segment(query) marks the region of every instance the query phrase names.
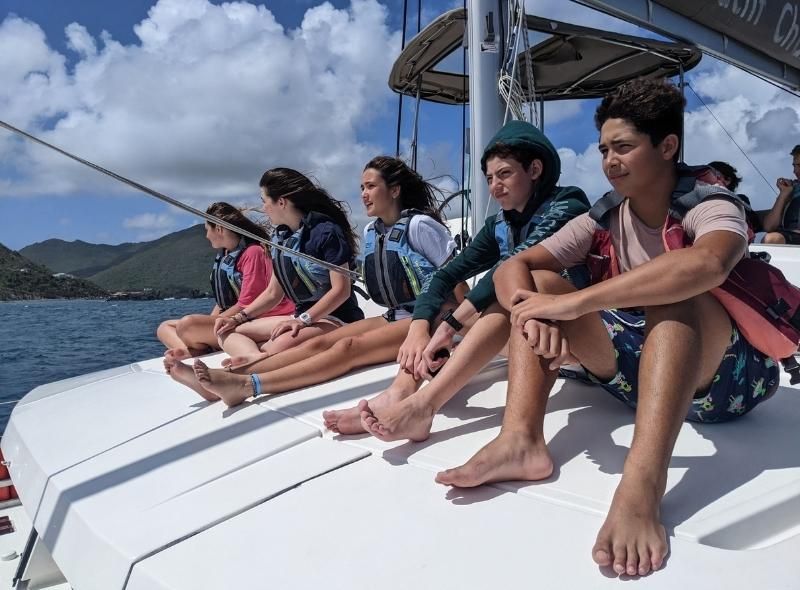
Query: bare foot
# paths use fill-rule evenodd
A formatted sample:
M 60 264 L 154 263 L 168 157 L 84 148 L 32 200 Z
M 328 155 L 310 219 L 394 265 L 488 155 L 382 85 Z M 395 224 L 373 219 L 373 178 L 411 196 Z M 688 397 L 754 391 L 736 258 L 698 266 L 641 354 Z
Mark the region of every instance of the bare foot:
M 270 356 L 266 353 L 261 352 L 259 353 L 254 353 L 250 354 L 233 356 L 222 360 L 221 364 L 223 368 L 232 371 L 247 367 Z
M 193 368 L 173 358 L 164 356 L 164 366 L 165 370 L 170 377 L 177 382 L 188 387 L 205 399 L 212 402 L 220 399 L 217 395 L 205 389 L 200 383 L 196 377 Z
M 546 445 L 543 440 L 535 440 L 524 434 L 516 432 L 505 432 L 501 431 L 499 435 L 480 450 L 464 465 L 438 473 L 435 479 L 438 483 L 460 487 L 474 487 L 490 482 L 516 480 L 534 481 L 548 478 L 553 472 L 553 462 Z
M 654 487 L 635 480 L 626 480 L 624 475 L 614 495 L 608 515 L 598 534 L 596 542 L 592 550 L 593 559 L 599 566 L 612 566 L 616 574 L 643 575 L 661 568 L 668 551 L 665 529 L 660 521 L 660 501 L 661 493 Z
M 362 425 L 370 434 L 384 441 L 390 441 L 406 439 L 418 442 L 424 441 L 429 437 L 433 418 L 437 409 L 421 401 L 421 396 L 417 394 L 386 407 L 377 407 L 371 402 L 363 402 L 359 404 Z
M 354 434 L 358 434 L 367 432 L 361 421 L 361 408 L 357 405 L 343 410 L 331 410 L 323 412 L 324 424 L 327 429 L 339 434 L 347 435 Z M 414 390 L 403 390 L 390 387 L 377 395 L 368 402 L 373 411 L 382 408 L 390 406 L 401 401 L 414 393 Z
M 176 361 L 180 361 L 191 357 L 192 355 L 188 349 L 184 348 L 171 348 L 166 351 L 164 355 L 165 359 L 170 359 Z
M 196 359 L 193 366 L 195 375 L 201 386 L 213 393 L 221 399 L 230 407 L 240 404 L 253 394 L 252 383 L 249 375 L 241 375 L 224 370 L 210 369 L 201 360 Z

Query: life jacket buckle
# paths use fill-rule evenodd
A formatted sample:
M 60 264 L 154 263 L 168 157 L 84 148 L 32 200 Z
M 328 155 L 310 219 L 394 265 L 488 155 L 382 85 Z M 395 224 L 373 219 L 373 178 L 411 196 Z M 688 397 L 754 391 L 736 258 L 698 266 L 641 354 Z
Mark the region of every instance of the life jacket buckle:
M 790 375 L 790 384 L 793 385 L 800 383 L 800 363 L 798 363 L 795 357 L 791 356 L 784 359 L 783 358 L 781 362 L 785 371 Z
M 769 306 L 767 306 L 766 311 L 773 319 L 777 320 L 785 315 L 790 309 L 789 305 L 783 298 L 779 298 L 776 302 Z

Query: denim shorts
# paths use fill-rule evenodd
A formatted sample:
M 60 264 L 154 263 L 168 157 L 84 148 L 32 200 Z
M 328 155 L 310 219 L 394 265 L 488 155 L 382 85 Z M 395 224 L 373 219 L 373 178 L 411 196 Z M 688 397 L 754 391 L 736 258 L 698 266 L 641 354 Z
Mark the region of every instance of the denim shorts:
M 731 340 L 710 387 L 705 391 L 696 393 L 686 417 L 690 421 L 709 423 L 727 421 L 744 415 L 760 403 L 770 398 L 778 388 L 780 368 L 774 360 L 755 349 L 742 337 L 736 326 L 732 324 Z M 613 310 L 599 312 L 615 348 L 617 359 L 617 374 L 609 381 L 604 381 L 587 372 L 590 381 L 599 385 L 630 407 L 635 408 L 637 404 L 639 361 L 644 342 L 645 322 L 643 314 Z

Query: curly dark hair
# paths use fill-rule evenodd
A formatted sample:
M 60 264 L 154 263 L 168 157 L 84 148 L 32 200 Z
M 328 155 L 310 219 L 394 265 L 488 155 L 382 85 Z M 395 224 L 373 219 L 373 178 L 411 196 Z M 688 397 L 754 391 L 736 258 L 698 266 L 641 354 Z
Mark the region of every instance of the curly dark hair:
M 356 235 L 349 221 L 347 214 L 347 205 L 343 202 L 335 199 L 324 189 L 317 185 L 302 173 L 293 169 L 280 167 L 267 170 L 260 179 L 259 186 L 265 190 L 270 198 L 275 201 L 282 197 L 292 202 L 294 206 L 305 214 L 314 211 L 330 217 L 342 230 L 349 246 L 354 255 L 358 250 Z
M 484 152 L 481 162 L 482 173 L 486 176 L 488 160 L 495 157 L 502 159 L 512 159 L 516 161 L 527 171 L 534 159 L 542 160 L 542 156 L 536 151 L 531 149 L 510 145 L 502 142 L 498 142 L 490 148 Z
M 623 119 L 631 123 L 638 132 L 648 135 L 653 146 L 659 145 L 670 133 L 676 135 L 681 143 L 683 139 L 683 112 L 686 102 L 679 88 L 666 79 L 655 79 L 637 78 L 623 84 L 604 98 L 595 113 L 595 122 L 598 132 L 608 119 Z M 677 150 L 674 158 L 677 162 L 679 154 Z
M 439 189 L 423 179 L 419 174 L 398 158 L 387 156 L 376 156 L 365 165 L 364 170 L 371 169 L 376 170 L 388 187 L 398 186 L 400 190 L 401 209 L 417 209 L 444 225 L 444 221 L 438 209 L 438 202 L 436 195 L 442 193 Z
M 726 186 L 730 191 L 735 192 L 743 178 L 738 175 L 738 170 L 729 163 L 721 161 L 713 161 L 708 164 L 709 166 L 730 180 L 728 181 Z

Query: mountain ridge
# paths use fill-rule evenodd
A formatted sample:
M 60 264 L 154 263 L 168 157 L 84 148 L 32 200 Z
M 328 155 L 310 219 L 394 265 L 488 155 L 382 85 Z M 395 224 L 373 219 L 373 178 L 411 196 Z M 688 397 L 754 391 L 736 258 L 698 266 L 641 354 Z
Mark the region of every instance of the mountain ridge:
M 173 232 L 155 240 L 144 242 L 127 242 L 119 245 L 93 244 L 81 240 L 67 241 L 59 239 L 51 239 L 29 245 L 20 250 L 19 254 L 37 264 L 45 266 L 54 273 L 64 273 L 90 281 L 102 289 L 109 292 L 152 291 L 162 297 L 173 296 L 198 296 L 210 292 L 209 276 L 215 253 L 205 238 L 204 224 L 197 224 L 188 228 Z

